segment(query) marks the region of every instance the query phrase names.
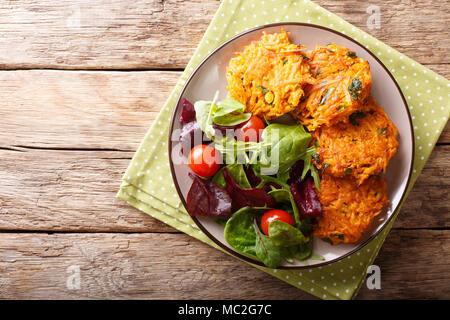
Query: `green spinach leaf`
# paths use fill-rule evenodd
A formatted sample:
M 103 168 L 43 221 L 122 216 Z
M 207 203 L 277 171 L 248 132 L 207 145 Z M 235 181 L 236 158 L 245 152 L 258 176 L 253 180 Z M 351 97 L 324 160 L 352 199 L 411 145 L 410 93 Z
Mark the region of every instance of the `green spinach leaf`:
M 238 251 L 254 258 L 258 258 L 256 252 L 255 248 L 256 240 L 256 235 L 254 225 L 254 216 L 253 209 L 249 207 L 244 207 L 235 212 L 227 222 L 225 226 L 224 235 L 226 240 L 229 245 Z
M 245 189 L 250 189 L 251 187 L 250 183 L 248 180 L 243 164 L 235 163 L 234 164 L 230 164 L 226 166 L 230 174 L 235 182 L 241 187 Z M 212 181 L 214 182 L 221 187 L 225 189 L 226 185 L 225 180 L 223 174 L 223 169 L 225 168 L 222 168 L 213 176 Z
M 280 220 L 276 220 L 269 223 L 269 237 L 276 246 L 283 247 L 288 247 L 296 245 L 302 243 L 306 241 L 306 239 L 300 230 Z
M 263 234 L 259 229 L 256 218 L 254 218 L 254 230 L 256 235 L 256 239 L 255 248 L 256 255 L 267 267 L 272 268 L 277 268 L 281 263 L 282 257 L 279 249 L 273 243 L 271 239 Z
M 285 189 L 274 189 L 276 190 L 269 191 L 268 194 L 272 196 L 278 202 L 276 203 L 285 202 L 290 202 L 289 191 Z
M 271 167 L 278 167 L 278 171 L 282 173 L 288 171 L 291 166 L 297 161 L 306 155 L 309 143 L 311 140 L 311 135 L 307 133 L 302 125 L 289 125 L 274 123 L 266 127 L 262 133 L 261 140 L 265 142 L 270 142 L 270 149 Z
M 232 113 L 221 116 L 214 116 L 213 121 L 216 124 L 222 126 L 234 126 L 242 123 L 248 120 L 249 120 L 252 115 L 251 113 L 247 113 L 231 114 Z
M 299 244 L 298 249 L 298 250 L 294 256 L 297 260 L 302 261 L 308 259 L 312 255 L 313 243 L 313 239 L 311 236 L 306 242 Z

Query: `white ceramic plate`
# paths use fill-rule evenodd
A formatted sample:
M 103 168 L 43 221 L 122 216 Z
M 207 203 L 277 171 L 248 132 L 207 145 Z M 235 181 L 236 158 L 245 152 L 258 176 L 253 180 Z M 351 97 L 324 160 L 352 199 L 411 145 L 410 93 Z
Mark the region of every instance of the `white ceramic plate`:
M 186 83 L 180 96 L 173 114 L 170 130 L 180 129 L 181 125 L 178 120 L 181 112 L 181 102 L 184 97 L 192 103 L 198 100 L 212 100 L 216 90 L 220 91 L 219 101 L 227 96 L 226 68 L 230 59 L 252 41 L 259 40 L 263 30 L 267 33 L 279 32 L 281 27 L 288 31 L 292 43 L 305 45 L 307 50 L 312 49 L 317 45 L 325 45 L 332 42 L 355 51 L 358 56 L 367 60 L 370 64 L 372 75 L 372 85 L 371 94 L 384 109 L 388 116 L 399 130 L 399 147 L 397 153 L 391 160 L 385 176 L 387 181 L 390 203 L 376 219 L 359 242 L 351 244 L 330 245 L 317 237 L 314 241 L 314 252 L 323 256 L 326 261 L 308 260 L 309 266 L 303 264 L 297 261 L 292 264 L 286 263 L 282 264 L 279 268 L 298 269 L 326 264 L 341 259 L 363 247 L 385 227 L 399 205 L 406 192 L 412 170 L 414 155 L 414 144 L 412 124 L 409 112 L 404 98 L 398 85 L 387 69 L 375 56 L 354 40 L 333 30 L 311 24 L 293 23 L 279 23 L 252 29 L 235 37 L 222 45 L 209 55 L 196 69 Z M 209 219 L 210 218 L 193 218 L 199 228 L 204 232 L 216 243 L 229 252 L 247 261 L 261 265 L 262 263 L 239 253 L 229 246 L 224 239 L 223 227 Z M 177 147 L 177 142 L 169 138 L 169 150 L 172 174 L 179 195 L 186 208 L 186 197 L 192 181 L 188 176 L 189 169 L 187 164 L 177 164 L 172 158 L 172 150 Z

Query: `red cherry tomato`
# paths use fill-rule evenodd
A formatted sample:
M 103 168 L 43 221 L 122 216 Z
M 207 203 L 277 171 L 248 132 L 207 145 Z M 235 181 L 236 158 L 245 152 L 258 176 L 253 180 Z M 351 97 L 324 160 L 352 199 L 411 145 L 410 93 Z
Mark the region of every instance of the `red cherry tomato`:
M 277 220 L 279 220 L 289 224 L 294 227 L 294 220 L 291 215 L 287 212 L 282 210 L 276 209 L 266 211 L 262 217 L 261 224 L 261 228 L 264 233 L 268 236 L 269 236 L 269 225 L 272 221 Z
M 259 142 L 261 133 L 262 131 L 265 127 L 264 123 L 259 117 L 255 116 L 251 116 L 249 120 L 238 126 L 236 130 L 236 138 L 241 141 L 250 142 Z
M 188 162 L 191 169 L 194 173 L 202 177 L 211 177 L 217 172 L 220 167 L 221 161 L 221 155 L 216 149 L 211 147 L 207 145 L 198 145 L 191 149 L 188 158 Z

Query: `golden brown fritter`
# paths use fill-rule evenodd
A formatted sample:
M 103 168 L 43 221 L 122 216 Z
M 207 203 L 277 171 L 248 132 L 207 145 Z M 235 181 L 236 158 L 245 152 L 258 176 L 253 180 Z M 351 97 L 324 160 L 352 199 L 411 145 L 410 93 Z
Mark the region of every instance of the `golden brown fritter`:
M 370 68 L 368 61 L 358 57 L 351 51 L 347 48 L 341 47 L 331 44 L 325 47 L 319 46 L 309 54 L 310 60 L 308 61 L 313 75 L 319 83 L 305 88 L 305 98 L 292 114 L 296 118 L 311 131 L 323 125 L 330 126 L 339 122 L 348 122 L 348 117 L 354 112 L 361 109 L 368 96 L 369 96 L 372 82 Z
M 244 48 L 243 52 L 230 60 L 227 71 L 228 88 L 229 95 L 246 106 L 246 111 L 265 118 L 269 120 L 278 117 L 295 109 L 304 95 L 304 88 L 306 84 L 312 84 L 316 83 L 310 72 L 309 66 L 306 62 L 305 55 L 301 47 L 291 43 L 286 32 L 282 29 L 280 33 L 269 34 L 263 33 L 261 40 L 253 42 Z
M 319 157 L 315 156 L 315 163 L 317 167 L 334 176 L 340 177 L 347 176 L 353 176 L 358 183 L 362 183 L 372 175 L 384 173 L 390 160 L 395 154 L 399 144 L 397 140 L 398 130 L 387 116 L 382 108 L 378 106 L 373 98 L 369 98 L 368 102 L 363 109 L 351 115 L 348 123 L 339 123 L 329 127 L 321 127 L 312 133 L 314 138 L 318 141 L 318 151 Z
M 352 243 L 358 241 L 377 215 L 381 213 L 384 206 L 388 203 L 386 183 L 385 180 L 377 176 L 373 176 L 360 185 L 351 177 L 337 178 L 327 174 L 323 174 L 321 182 L 321 189 L 319 193 L 319 197 L 324 213 L 322 217 L 318 219 L 318 223 L 314 230 L 314 235 L 331 240 L 333 244 L 337 244 L 341 242 L 348 243 Z

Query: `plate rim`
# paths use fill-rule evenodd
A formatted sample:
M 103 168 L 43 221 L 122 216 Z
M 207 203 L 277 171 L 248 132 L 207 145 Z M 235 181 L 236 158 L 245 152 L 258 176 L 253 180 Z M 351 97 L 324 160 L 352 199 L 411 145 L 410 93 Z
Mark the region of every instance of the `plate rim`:
M 412 142 L 410 165 L 408 176 L 405 188 L 398 203 L 389 218 L 384 221 L 380 229 L 373 234 L 362 243 L 352 250 L 337 258 L 312 265 L 294 266 L 280 266 L 275 269 L 284 270 L 301 270 L 320 267 L 340 261 L 362 249 L 367 245 L 384 230 L 398 212 L 407 195 L 413 172 L 415 156 L 415 143 L 412 119 L 405 97 L 398 83 L 389 70 L 376 55 L 369 50 L 363 45 L 349 36 L 338 31 L 320 25 L 301 22 L 280 22 L 267 24 L 252 28 L 238 34 L 221 44 L 210 53 L 198 64 L 184 84 L 172 112 L 169 129 L 168 142 L 168 154 L 171 173 L 174 184 L 183 206 L 187 211 L 187 204 L 180 189 L 178 182 L 175 178 L 175 171 L 171 153 L 172 151 L 172 141 L 171 137 L 175 123 L 175 115 L 180 105 L 181 100 L 191 80 L 202 66 L 218 51 L 237 39 L 252 32 L 272 27 L 291 25 L 310 27 L 324 30 L 338 35 L 354 43 L 375 59 L 387 73 L 395 85 L 402 99 L 403 105 L 408 116 L 410 132 L 410 138 Z M 252 264 L 267 268 L 262 262 L 254 259 L 228 247 L 211 234 L 198 220 L 196 216 L 190 216 L 200 230 L 205 233 L 208 238 L 228 253 L 240 259 Z

